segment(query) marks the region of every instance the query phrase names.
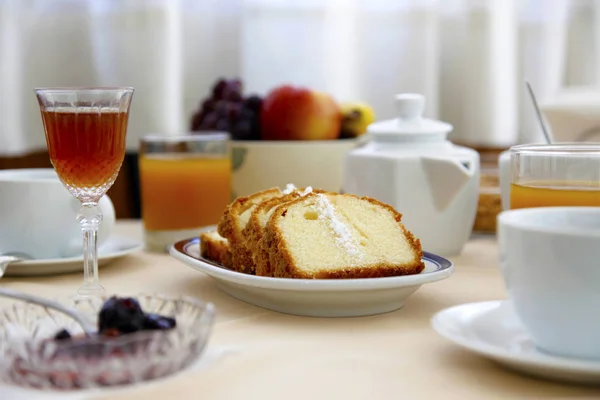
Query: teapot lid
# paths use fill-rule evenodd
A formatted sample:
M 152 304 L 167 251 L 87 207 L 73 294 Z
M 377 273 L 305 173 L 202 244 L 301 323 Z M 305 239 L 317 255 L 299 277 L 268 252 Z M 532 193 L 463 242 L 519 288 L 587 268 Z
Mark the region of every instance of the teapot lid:
M 403 93 L 395 96 L 395 101 L 398 117 L 394 119 L 376 122 L 368 126 L 367 131 L 374 140 L 395 141 L 441 141 L 445 140 L 448 133 L 454 129 L 452 125 L 444 122 L 425 118 L 422 117 L 425 104 L 425 98 L 422 94 L 412 93 Z

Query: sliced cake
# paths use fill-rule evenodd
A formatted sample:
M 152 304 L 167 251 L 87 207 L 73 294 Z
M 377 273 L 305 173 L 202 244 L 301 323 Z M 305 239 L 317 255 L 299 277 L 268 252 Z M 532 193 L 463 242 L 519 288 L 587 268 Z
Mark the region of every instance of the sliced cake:
M 260 240 L 257 256 L 263 258 L 259 263 L 269 262 L 268 275 L 273 277 L 320 279 L 368 278 L 415 274 L 419 273 L 424 269 L 421 244 L 401 223 L 401 215 L 389 206 L 370 198 L 345 194 L 317 193 L 284 203 L 273 209 Z
M 258 246 L 263 235 L 264 229 L 274 209 L 278 206 L 304 196 L 310 193 L 325 193 L 325 191 L 318 189 L 313 190 L 311 186 L 294 190 L 289 194 L 267 200 L 256 206 L 252 212 L 249 220 L 243 233 L 246 240 L 246 244 L 252 255 L 254 261 L 256 274 L 263 276 L 270 276 L 269 257 L 265 254 L 259 254 L 263 250 Z
M 228 240 L 231 253 L 231 268 L 239 272 L 254 274 L 255 271 L 254 264 L 251 254 L 247 248 L 245 243 L 245 239 L 242 232 L 246 225 L 255 206 L 264 201 L 276 197 L 282 196 L 282 191 L 278 188 L 272 188 L 267 190 L 256 193 L 252 195 L 238 198 L 227 207 L 218 225 L 218 233 L 224 238 Z
M 228 240 L 224 238 L 216 231 L 212 231 L 210 232 L 204 232 L 200 234 L 200 252 L 201 256 L 217 263 L 219 263 L 228 268 L 232 267 L 230 250 Z

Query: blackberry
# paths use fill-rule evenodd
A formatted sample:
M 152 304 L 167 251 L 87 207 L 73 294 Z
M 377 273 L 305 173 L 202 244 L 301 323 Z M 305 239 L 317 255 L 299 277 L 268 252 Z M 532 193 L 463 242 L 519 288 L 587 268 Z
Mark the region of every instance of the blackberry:
M 71 335 L 69 331 L 65 329 L 63 329 L 59 331 L 54 337 L 55 340 L 61 340 L 70 339 L 71 337 Z
M 104 303 L 99 313 L 98 324 L 99 333 L 102 334 L 107 330 L 116 330 L 122 334 L 135 332 L 143 329 L 144 323 L 145 315 L 138 302 L 132 298 L 120 298 L 113 296 Z

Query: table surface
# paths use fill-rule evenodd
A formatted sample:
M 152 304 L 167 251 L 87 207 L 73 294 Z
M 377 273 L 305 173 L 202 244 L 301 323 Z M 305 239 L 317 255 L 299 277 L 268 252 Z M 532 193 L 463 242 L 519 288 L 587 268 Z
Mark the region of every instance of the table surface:
M 241 302 L 218 290 L 209 277 L 186 266 L 168 255 L 140 252 L 115 261 L 100 270 L 101 281 L 109 292 L 124 293 L 156 291 L 171 294 L 185 294 L 213 302 L 217 309 L 216 323 L 207 354 L 220 354 L 207 367 L 184 372 L 157 384 L 104 394 L 99 398 L 122 399 L 262 399 L 425 399 L 600 398 L 600 389 L 573 386 L 533 379 L 510 371 L 486 359 L 459 348 L 436 334 L 428 324 L 433 314 L 447 307 L 470 302 L 505 299 L 506 293 L 497 266 L 497 250 L 495 237 L 474 237 L 466 246 L 461 256 L 453 257 L 455 272 L 451 278 L 421 287 L 407 302 L 403 309 L 391 313 L 368 317 L 336 319 L 311 318 L 281 314 Z M 2 286 L 50 297 L 73 294 L 81 283 L 82 274 L 77 274 L 29 278 L 3 278 Z M 138 221 L 119 221 L 115 234 L 141 238 L 142 228 Z

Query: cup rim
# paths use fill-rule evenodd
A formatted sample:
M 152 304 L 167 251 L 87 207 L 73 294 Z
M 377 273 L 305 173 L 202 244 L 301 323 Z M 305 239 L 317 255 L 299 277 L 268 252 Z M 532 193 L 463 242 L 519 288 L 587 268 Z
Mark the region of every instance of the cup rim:
M 10 169 L 0 170 L 0 182 L 4 183 L 11 182 L 44 184 L 49 183 L 54 184 L 60 181 L 54 168 L 17 168 L 15 169 Z M 40 177 L 40 175 L 45 174 L 48 176 Z M 32 177 L 32 173 L 37 176 Z
M 134 92 L 134 87 L 128 86 L 75 86 L 71 87 L 59 86 L 54 87 L 38 87 L 34 88 L 34 93 L 62 93 L 79 92 L 77 93 L 86 92 L 95 93 L 100 92 L 119 91 Z
M 503 226 L 519 230 L 523 232 L 531 233 L 560 235 L 580 237 L 587 237 L 600 238 L 600 228 L 588 228 L 579 226 L 563 226 L 559 225 L 555 226 L 545 225 L 528 221 L 527 217 L 532 215 L 565 214 L 581 214 L 585 215 L 596 214 L 600 220 L 600 207 L 586 206 L 566 206 L 564 207 L 539 207 L 505 210 L 498 214 L 497 219 L 499 227 Z
M 550 144 L 541 143 L 516 145 L 509 148 L 510 154 L 523 155 L 543 155 L 547 156 L 558 155 L 593 155 L 597 156 L 600 155 L 600 142 L 562 142 L 558 143 Z
M 171 135 L 167 134 L 151 133 L 143 135 L 140 139 L 140 143 L 167 143 L 190 142 L 200 142 L 225 141 L 230 140 L 230 135 L 227 131 L 216 131 L 195 132 L 183 133 Z

